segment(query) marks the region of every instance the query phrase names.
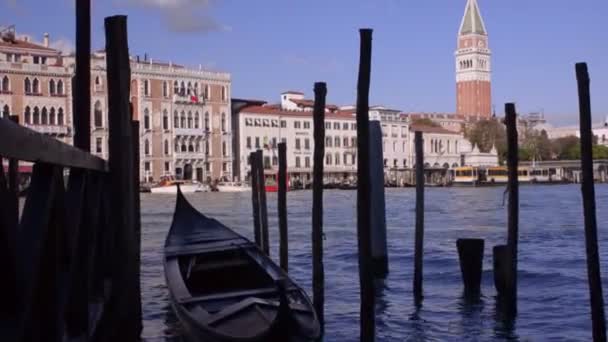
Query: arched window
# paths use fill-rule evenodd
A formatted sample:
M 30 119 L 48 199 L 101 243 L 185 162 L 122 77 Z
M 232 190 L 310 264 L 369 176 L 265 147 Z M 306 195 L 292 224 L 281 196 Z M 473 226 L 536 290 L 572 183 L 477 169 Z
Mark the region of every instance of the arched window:
M 226 101 L 226 95 L 227 97 L 226 91 L 226 87 L 224 86 L 222 86 L 221 91 L 221 95 L 222 101 Z
M 199 129 L 200 123 L 200 116 L 198 112 L 199 111 L 195 112 L 194 123 L 194 127 L 195 129 Z
M 59 80 L 57 83 L 57 94 L 60 95 L 64 95 L 64 84 L 62 80 Z
M 5 93 L 10 91 L 10 87 L 9 78 L 6 76 L 4 76 L 2 80 L 1 88 L 2 92 L 6 92 Z
M 187 126 L 189 129 L 193 128 L 193 121 L 192 112 L 188 112 L 187 119 Z
M 447 143 L 447 153 L 450 153 L 450 140 L 448 140 Z
M 173 90 L 174 94 L 178 94 L 179 92 L 179 85 L 178 81 L 174 81 L 174 83 Z
M 181 128 L 187 128 L 186 123 L 186 115 L 184 111 L 181 112 L 180 124 Z
M 340 155 L 339 153 L 335 153 L 335 165 L 340 165 Z
M 10 111 L 8 105 L 5 105 L 3 108 L 2 113 L 2 117 L 6 119 L 9 119 L 10 115 Z
M 146 108 L 144 111 L 144 129 L 147 130 L 151 129 L 150 126 L 150 114 L 148 109 Z
M 162 90 L 163 94 L 163 97 L 168 97 L 168 83 L 165 81 L 163 81 L 163 86 Z
M 51 125 L 55 125 L 57 124 L 56 117 L 55 108 L 51 106 L 49 118 L 49 122 Z
M 179 116 L 177 110 L 175 110 L 174 113 L 174 128 L 178 128 L 180 127 L 179 124 Z
M 35 94 L 39 94 L 40 91 L 39 82 L 37 78 L 34 78 L 32 85 L 32 92 Z
M 146 155 L 150 155 L 150 144 L 148 139 L 146 139 L 144 143 L 144 154 Z
M 39 109 L 38 107 L 34 107 L 33 114 L 33 124 L 37 125 L 40 124 L 40 116 Z
M 198 152 L 196 153 L 200 152 L 200 140 L 199 142 L 195 142 L 195 152 Z
M 185 95 L 185 85 L 184 81 L 181 82 L 180 95 L 183 96 Z
M 99 76 L 96 76 L 95 81 L 95 86 L 99 86 L 101 85 L 101 81 Z
M 99 128 L 103 127 L 102 107 L 100 101 L 96 101 L 94 105 L 94 127 Z
M 191 142 L 190 145 L 188 147 L 188 152 L 194 152 L 194 146 Z
M 328 153 L 327 155 L 326 153 L 326 158 L 325 158 L 326 160 L 325 161 L 326 165 L 331 165 L 332 163 L 332 155 Z
M 181 146 L 181 152 L 187 152 L 187 147 L 185 143 L 184 142 Z
M 24 81 L 24 91 L 27 95 L 28 94 L 32 93 L 31 84 L 31 83 L 30 79 L 26 77 L 26 79 Z
M 347 157 L 348 155 L 345 151 L 343 154 L 343 159 L 344 165 L 348 165 L 348 159 Z
M 204 118 L 204 127 L 205 131 L 209 131 L 209 114 L 210 113 L 206 112 Z
M 455 144 L 455 153 L 458 153 L 458 141 L 456 141 Z
M 193 94 L 196 96 L 198 96 L 198 82 L 195 82 L 194 85 L 193 90 Z
M 144 80 L 144 95 L 146 96 L 150 96 L 150 91 L 149 82 L 148 80 Z
M 26 106 L 24 113 L 24 120 L 26 124 L 31 124 L 31 111 L 29 106 Z
M 56 91 L 55 82 L 52 78 L 49 82 L 49 93 L 52 95 L 54 95 Z
M 165 155 L 169 155 L 170 151 L 169 150 L 169 142 L 170 141 L 166 140 L 164 142 L 164 153 Z
M 227 147 L 226 142 L 222 142 L 222 154 L 224 157 L 227 156 Z
M 167 109 L 163 110 L 163 128 L 164 130 L 168 130 L 169 128 L 169 119 Z
M 41 113 L 41 124 L 44 125 L 48 125 L 48 113 L 46 107 L 43 107 Z
M 176 140 L 174 147 L 174 150 L 176 153 L 179 152 L 179 144 Z
M 227 114 L 223 113 L 221 115 L 221 130 L 222 132 L 226 132 L 226 115 Z
M 210 155 L 210 149 L 209 140 L 205 140 L 205 155 Z
M 63 124 L 64 126 L 64 113 L 62 108 L 59 108 L 58 111 L 57 120 L 57 124 L 62 126 Z
M 192 86 L 191 82 L 188 82 L 187 87 L 187 95 L 191 95 L 191 92 Z
M 209 98 L 210 93 L 209 90 L 209 85 L 205 85 L 204 88 L 204 99 L 208 100 Z

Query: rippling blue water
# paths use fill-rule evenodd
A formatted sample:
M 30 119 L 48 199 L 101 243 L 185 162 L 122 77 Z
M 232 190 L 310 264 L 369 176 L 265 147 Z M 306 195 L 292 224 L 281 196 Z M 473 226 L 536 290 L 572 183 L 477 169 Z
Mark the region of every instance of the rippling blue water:
M 412 293 L 415 194 L 413 189 L 389 189 L 386 194 L 390 275 L 378 291 L 377 308 L 377 341 L 429 341 L 548 340 L 591 341 L 591 328 L 585 257 L 581 194 L 578 185 L 558 186 L 522 186 L 520 192 L 519 303 L 517 320 L 511 325 L 504 324 L 496 313 L 495 292 L 492 275 L 492 246 L 506 242 L 506 207 L 502 205 L 504 188 L 431 188 L 426 190 L 424 269 L 424 303 L 418 311 L 414 305 Z M 326 341 L 358 341 L 359 296 L 355 209 L 356 191 L 325 191 L 324 204 L 326 295 Z M 180 341 L 180 327 L 170 308 L 162 267 L 162 246 L 173 214 L 174 196 L 144 195 L 142 199 L 142 297 L 144 309 L 144 339 L 151 341 Z M 290 275 L 311 294 L 311 191 L 288 193 Z M 251 193 L 198 193 L 186 196 L 202 212 L 219 220 L 248 237 L 252 238 Z M 474 304 L 466 303 L 461 299 L 462 289 L 455 240 L 462 237 L 486 239 L 481 301 Z M 604 284 L 608 284 L 608 185 L 597 185 L 596 191 L 599 237 Z M 276 195 L 268 194 L 268 209 L 273 259 L 278 253 Z

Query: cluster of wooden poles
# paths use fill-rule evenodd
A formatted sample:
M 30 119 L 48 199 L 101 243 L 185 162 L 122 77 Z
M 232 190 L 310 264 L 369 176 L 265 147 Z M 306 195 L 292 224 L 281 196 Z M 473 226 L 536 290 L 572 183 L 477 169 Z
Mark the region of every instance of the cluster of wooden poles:
M 372 46 L 372 29 L 360 29 L 361 38 L 356 117 L 357 123 L 357 225 L 360 289 L 360 341 L 375 341 L 375 303 L 374 278 L 384 278 L 388 273 L 386 250 L 378 251 L 376 246 L 386 249 L 386 227 L 373 222 L 373 174 L 375 159 L 370 157 L 374 150 L 370 143 L 370 123 L 368 115 Z M 579 93 L 582 168 L 583 176 L 582 183 L 588 275 L 590 294 L 594 341 L 606 341 L 604 308 L 599 264 L 593 171 L 591 116 L 588 73 L 586 63 L 576 64 Z M 493 262 L 494 282 L 503 316 L 512 320 L 517 312 L 517 261 L 519 228 L 518 147 L 517 118 L 515 105 L 509 102 L 505 107 L 505 123 L 507 131 L 508 201 L 507 244 L 493 247 Z M 313 300 L 315 309 L 322 325 L 324 321 L 323 215 L 323 160 L 325 152 L 325 108 L 327 89 L 325 83 L 314 83 L 315 100 L 313 116 L 314 136 L 312 237 L 313 271 Z M 480 295 L 484 246 L 484 240 L 463 238 L 456 241 L 466 299 L 475 299 Z M 262 151 L 258 150 L 250 155 L 251 165 L 252 197 L 254 215 L 255 241 L 268 254 L 268 223 L 262 159 Z M 416 167 L 416 205 L 413 292 L 416 305 L 421 306 L 423 298 L 424 187 L 424 171 L 422 167 Z M 279 181 L 278 206 L 280 241 L 280 266 L 288 272 L 288 245 L 286 199 L 286 143 L 279 143 Z M 424 165 L 423 142 L 423 132 L 415 132 L 416 165 Z M 384 216 L 384 193 L 382 192 L 382 216 Z M 385 243 L 376 244 L 379 235 Z M 378 255 L 383 262 L 377 263 Z

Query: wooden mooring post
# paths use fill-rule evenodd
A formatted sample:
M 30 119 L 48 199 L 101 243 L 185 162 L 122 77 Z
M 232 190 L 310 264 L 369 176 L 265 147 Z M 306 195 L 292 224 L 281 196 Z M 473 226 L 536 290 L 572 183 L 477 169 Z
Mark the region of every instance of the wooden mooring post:
M 91 46 L 91 0 L 78 0 L 75 5 L 76 9 L 76 55 L 75 59 L 76 65 L 76 73 L 74 77 L 73 91 L 74 111 L 73 115 L 74 131 L 74 145 L 83 150 L 89 152 L 90 150 L 91 104 L 91 96 L 90 92 L 91 86 L 90 60 Z
M 593 137 L 590 92 L 590 80 L 586 63 L 577 63 L 576 68 L 580 114 L 580 136 L 582 175 L 582 183 L 581 187 L 583 200 L 587 264 L 587 268 L 592 318 L 593 336 L 594 341 L 606 341 L 606 329 L 604 305 L 604 301 L 601 281 L 599 252 L 598 247 L 594 181 L 592 141 Z
M 423 255 L 424 223 L 424 187 L 425 183 L 424 176 L 424 142 L 422 132 L 416 130 L 414 139 L 415 147 L 415 151 L 416 165 L 415 169 L 416 173 L 416 208 L 415 247 L 414 267 L 413 290 L 415 302 L 420 305 L 423 298 Z
M 256 152 L 258 155 L 256 160 L 258 163 L 257 169 L 258 173 L 258 190 L 260 213 L 260 221 L 261 235 L 262 249 L 266 255 L 270 255 L 269 244 L 268 218 L 267 211 L 267 199 L 265 185 L 264 163 L 263 150 L 259 150 Z
M 357 134 L 357 225 L 359 272 L 361 293 L 360 314 L 360 341 L 375 341 L 375 300 L 374 279 L 372 266 L 371 243 L 370 183 L 369 152 L 369 98 L 371 71 L 372 43 L 372 29 L 360 29 L 360 58 L 357 91 L 357 107 L 356 112 Z
M 509 316 L 514 316 L 517 311 L 517 273 L 519 217 L 519 193 L 518 170 L 518 146 L 517 117 L 515 104 L 508 102 L 505 106 L 505 119 L 507 139 L 507 156 L 508 178 L 508 191 L 509 195 L 508 204 L 508 236 L 507 240 L 508 260 L 508 270 L 506 274 L 505 308 L 506 312 Z
M 19 184 L 19 161 L 14 158 L 10 158 L 8 166 L 8 185 L 10 200 L 11 201 L 10 206 L 12 210 L 12 219 L 11 217 L 12 224 L 17 225 L 19 220 L 19 191 L 20 193 Z M 10 120 L 16 124 L 19 124 L 19 115 L 11 115 Z
M 381 279 L 385 279 L 389 271 L 388 262 L 385 199 L 385 186 L 383 153 L 382 140 L 382 131 L 380 121 L 374 120 L 369 122 L 369 134 L 370 140 L 369 144 L 370 150 L 370 184 L 371 226 L 372 242 L 371 246 L 372 264 L 372 269 L 375 277 Z
M 256 243 L 260 249 L 262 248 L 261 229 L 260 218 L 259 195 L 259 181 L 258 164 L 257 160 L 258 156 L 257 152 L 250 152 L 250 178 L 252 190 L 252 206 L 253 212 L 254 234 L 254 239 Z
M 127 16 L 113 16 L 105 19 L 108 86 L 109 122 L 110 133 L 109 142 L 109 160 L 112 198 L 111 209 L 111 221 L 117 235 L 114 242 L 117 246 L 117 252 L 114 256 L 113 290 L 104 314 L 103 328 L 100 333 L 107 340 L 138 340 L 142 328 L 140 295 L 139 291 L 138 241 L 135 213 L 137 208 L 135 204 L 134 163 L 133 133 L 129 91 L 131 78 L 127 31 Z M 88 83 L 85 89 L 90 89 Z
M 458 239 L 456 244 L 458 252 L 461 271 L 463 280 L 465 297 L 470 298 L 478 297 L 480 293 L 484 248 L 484 239 Z
M 288 272 L 288 230 L 287 207 L 287 158 L 286 154 L 287 148 L 286 143 L 282 142 L 278 144 L 279 169 L 278 174 L 279 179 L 278 184 L 278 202 L 277 204 L 279 220 L 280 248 L 279 246 L 280 262 L 281 268 L 286 272 Z
M 312 243 L 313 265 L 313 300 L 315 309 L 322 326 L 324 325 L 324 277 L 323 254 L 323 177 L 325 150 L 325 113 L 327 88 L 325 83 L 319 82 L 314 85 L 315 98 L 313 116 L 314 135 L 313 174 L 313 200 L 312 223 Z

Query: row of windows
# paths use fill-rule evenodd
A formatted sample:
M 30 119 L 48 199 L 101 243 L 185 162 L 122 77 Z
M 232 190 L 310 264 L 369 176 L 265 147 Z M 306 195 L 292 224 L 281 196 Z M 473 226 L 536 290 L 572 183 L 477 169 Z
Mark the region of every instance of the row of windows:
M 341 145 L 346 148 L 349 147 L 349 140 L 350 142 L 350 147 L 356 147 L 357 145 L 357 138 L 355 137 L 351 137 L 350 139 L 347 137 L 343 137 L 342 139 L 339 137 L 334 137 L 332 143 L 332 137 L 328 135 L 325 139 L 325 146 L 328 147 L 341 147 Z
M 203 92 L 199 93 L 199 82 L 193 82 L 195 83 L 180 81 L 182 82 L 174 81 L 173 86 L 173 93 L 182 96 L 202 96 L 206 100 L 210 99 L 210 85 L 201 86 Z M 144 96 L 151 96 L 151 88 L 149 80 L 143 80 L 144 90 Z M 162 97 L 169 97 L 169 84 L 167 81 L 163 81 L 162 88 Z M 226 86 L 221 86 L 221 97 L 222 101 L 227 101 L 227 90 Z
M 486 69 L 487 63 L 487 61 L 483 59 L 479 58 L 477 60 L 477 64 L 475 67 L 474 61 L 473 59 L 463 60 L 462 59 L 459 63 L 459 68 L 462 69 L 470 69 L 476 67 L 483 69 Z
M 271 119 L 251 118 L 245 118 L 245 126 L 262 127 L 277 127 L 286 128 L 288 123 L 284 120 Z M 349 126 L 351 130 L 356 130 L 356 123 L 351 123 L 343 122 L 342 124 L 339 122 L 333 122 L 333 127 L 331 122 L 325 122 L 325 129 L 328 130 L 334 129 L 335 130 L 349 130 Z M 294 121 L 293 124 L 294 129 L 311 129 L 311 121 Z
M 398 137 L 399 131 L 399 126 L 395 125 L 392 125 L 390 129 L 390 133 L 391 137 L 395 138 Z M 389 129 L 388 125 L 382 125 L 382 134 L 384 137 L 388 137 L 389 133 Z M 401 126 L 401 137 L 403 138 L 407 137 L 407 126 Z
M 447 153 L 458 153 L 458 141 L 455 141 L 452 149 L 452 145 L 450 140 L 447 140 L 447 146 L 444 146 L 444 140 L 430 139 L 430 152 L 433 153 L 442 153 L 440 154 Z
M 331 130 L 333 126 L 334 130 L 340 130 L 340 129 L 344 130 L 348 130 L 350 126 L 350 130 L 356 131 L 357 127 L 356 123 L 352 123 L 344 122 L 341 125 L 340 122 L 334 122 L 332 127 L 332 122 L 325 122 L 325 129 L 327 130 Z
M 277 148 L 277 138 L 273 137 L 272 139 L 268 139 L 268 137 L 264 137 L 261 145 L 261 141 L 260 137 L 255 137 L 255 148 L 258 149 L 263 147 L 266 148 Z M 248 136 L 246 139 L 246 147 L 251 150 L 252 147 L 252 137 Z M 310 149 L 310 141 L 307 137 L 305 140 L 305 149 Z M 301 149 L 300 139 L 296 139 L 296 149 Z M 286 144 L 286 138 L 282 138 L 282 142 Z
M 286 128 L 288 123 L 284 120 L 279 120 L 281 121 L 274 119 L 260 119 L 246 118 L 245 121 L 245 126 L 264 127 L 277 127 Z
M 175 141 L 174 150 L 175 153 L 196 153 L 200 152 L 201 148 L 201 142 L 189 142 L 188 144 L 184 142 L 180 143 Z M 151 149 L 151 144 L 149 139 L 144 139 L 144 153 L 147 157 L 152 154 Z M 170 150 L 169 140 L 165 140 L 163 145 L 163 149 L 164 155 L 170 155 L 171 151 Z M 222 156 L 226 157 L 229 155 L 228 151 L 228 147 L 226 142 L 222 142 Z M 210 142 L 207 140 L 204 141 L 205 147 L 204 146 L 205 155 L 209 155 L 210 149 Z
M 27 76 L 24 81 L 24 94 L 41 94 L 40 82 L 36 77 L 32 80 Z M 55 81 L 54 79 L 50 79 L 48 85 L 50 95 L 65 95 L 64 82 L 61 80 Z M 11 88 L 10 81 L 8 76 L 3 76 L 0 83 L 0 89 L 2 93 L 7 93 L 11 92 Z
M 332 137 L 325 137 L 325 147 L 332 147 L 349 147 L 349 142 L 351 147 L 357 147 L 357 138 L 353 137 L 349 138 L 347 137 L 339 138 L 341 137 L 336 137 L 332 139 Z M 261 137 L 254 137 L 256 145 L 252 145 L 252 137 L 248 136 L 246 139 L 246 148 L 250 149 L 254 146 L 256 149 L 261 147 L 268 148 L 277 148 L 277 138 L 273 137 L 270 141 L 267 137 L 264 137 L 261 144 Z M 302 148 L 306 150 L 311 150 L 311 140 L 308 138 L 295 138 L 295 144 L 294 148 L 297 150 L 301 150 Z M 282 138 L 282 142 L 286 142 L 286 138 Z
M 325 159 L 325 165 L 335 165 L 340 166 L 342 161 L 346 165 L 355 165 L 356 161 L 356 157 L 354 154 L 349 156 L 346 152 L 342 155 L 337 153 L 335 154 L 326 154 Z M 298 168 L 304 167 L 305 168 L 311 168 L 311 157 L 307 156 L 303 157 L 297 156 L 295 158 L 295 167 Z M 272 166 L 278 166 L 278 157 L 276 156 L 268 157 L 270 156 L 264 156 L 264 163 L 265 167 L 270 167 L 272 160 Z M 250 159 L 248 156 L 247 160 L 247 164 L 250 165 Z M 304 161 L 302 166 L 302 160 Z
M 57 125 L 61 126 L 65 124 L 64 112 L 63 108 L 58 108 L 57 110 L 53 107 L 47 110 L 47 107 L 43 107 L 40 109 L 36 106 L 32 109 L 27 105 L 24 112 L 24 120 L 25 124 L 44 125 Z M 2 112 L 8 112 L 8 108 L 6 105 Z

